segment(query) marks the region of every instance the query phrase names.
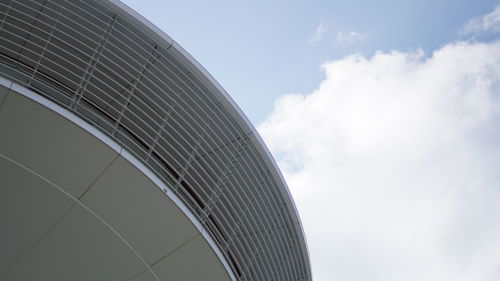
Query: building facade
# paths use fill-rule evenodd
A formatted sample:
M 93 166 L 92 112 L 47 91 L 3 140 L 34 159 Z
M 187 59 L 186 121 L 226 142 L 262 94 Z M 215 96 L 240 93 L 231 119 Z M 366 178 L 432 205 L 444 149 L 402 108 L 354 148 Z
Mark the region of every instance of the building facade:
M 0 280 L 307 280 L 312 280 L 306 244 L 300 220 L 287 187 L 273 159 L 254 128 L 226 92 L 193 58 L 168 36 L 121 2 L 113 0 L 86 1 L 68 0 L 0 0 Z

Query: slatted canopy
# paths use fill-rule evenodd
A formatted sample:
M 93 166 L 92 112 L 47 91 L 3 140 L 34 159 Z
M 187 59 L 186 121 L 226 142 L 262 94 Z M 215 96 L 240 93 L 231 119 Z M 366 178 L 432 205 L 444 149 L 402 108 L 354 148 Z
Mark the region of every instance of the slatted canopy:
M 202 67 L 173 40 L 119 1 L 94 1 L 58 0 L 48 1 L 0 0 L 0 75 L 5 78 L 47 100 L 90 125 L 122 148 L 164 184 L 204 229 L 219 251 L 232 277 L 238 280 L 312 280 L 306 244 L 298 215 L 286 185 L 275 163 L 255 130 L 224 90 Z

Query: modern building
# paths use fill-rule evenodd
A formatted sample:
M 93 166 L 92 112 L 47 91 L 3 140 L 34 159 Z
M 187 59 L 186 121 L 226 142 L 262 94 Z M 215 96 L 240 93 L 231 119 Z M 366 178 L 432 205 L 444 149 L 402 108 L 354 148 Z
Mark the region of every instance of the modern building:
M 287 187 L 275 163 L 256 131 L 225 91 L 204 69 L 171 38 L 128 7 L 116 0 L 0 0 L 0 281 L 27 280 L 91 280 L 95 281 L 210 280 L 311 280 L 309 258 L 300 220 Z

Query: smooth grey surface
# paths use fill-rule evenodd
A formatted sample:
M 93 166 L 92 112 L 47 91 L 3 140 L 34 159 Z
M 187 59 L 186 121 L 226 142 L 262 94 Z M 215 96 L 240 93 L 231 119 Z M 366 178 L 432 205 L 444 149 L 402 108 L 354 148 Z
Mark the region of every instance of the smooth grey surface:
M 134 166 L 121 157 L 112 164 L 103 176 L 99 178 L 86 194 L 80 200 L 105 220 L 129 242 L 133 245 L 149 264 L 152 264 L 199 233 L 193 225 L 172 201 Z
M 105 280 L 125 280 L 144 269 L 144 265 L 116 235 L 106 226 L 80 205 L 75 205 L 8 273 L 2 279 L 6 281 L 47 280 L 70 280 L 74 281 Z
M 153 271 L 163 280 L 188 281 L 203 281 L 207 280 L 230 281 L 229 277 L 206 241 L 200 236 L 198 236 L 153 266 Z M 218 278 L 211 279 L 208 277 L 216 277 Z
M 0 277 L 4 274 L 7 269 L 32 246 L 43 233 L 49 229 L 51 225 L 55 223 L 74 202 L 68 197 L 38 176 L 10 161 L 4 158 L 0 154 Z
M 4 98 L 6 97 L 9 90 L 9 88 L 5 87 L 0 85 L 0 111 L 3 104 Z
M 79 197 L 111 162 L 117 156 L 116 152 L 106 146 L 102 145 L 102 142 L 52 111 L 20 95 L 9 94 L 0 112 L 0 153 L 5 155 L 19 162 L 47 178 L 55 184 L 65 188 L 72 196 Z
M 146 270 L 140 273 L 128 280 L 126 281 L 157 281 L 156 277 L 148 270 Z

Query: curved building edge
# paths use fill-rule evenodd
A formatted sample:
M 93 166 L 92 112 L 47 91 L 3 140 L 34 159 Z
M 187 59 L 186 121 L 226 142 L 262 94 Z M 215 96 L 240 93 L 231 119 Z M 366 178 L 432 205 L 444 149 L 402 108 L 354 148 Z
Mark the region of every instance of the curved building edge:
M 233 271 L 211 235 L 206 230 L 195 216 L 190 210 L 175 194 L 172 190 L 147 167 L 133 155 L 118 143 L 87 122 L 62 107 L 32 91 L 12 81 L 0 76 L 0 85 L 45 107 L 66 119 L 99 140 L 109 147 L 135 167 L 171 200 L 194 226 L 209 245 L 216 255 L 232 281 L 237 281 Z
M 190 55 L 178 44 L 170 37 L 139 14 L 119 1 L 115 0 L 97 0 L 100 4 L 109 8 L 115 13 L 137 26 L 146 34 L 157 41 L 170 52 L 172 52 L 181 65 L 186 68 L 185 76 L 199 80 L 200 84 L 207 88 L 209 93 L 221 108 L 225 110 L 241 130 L 247 135 L 250 142 L 261 159 L 266 173 L 274 181 L 273 186 L 280 200 L 280 204 L 285 205 L 282 212 L 289 218 L 288 226 L 298 245 L 293 248 L 300 249 L 298 254 L 301 258 L 303 263 L 305 274 L 301 279 L 312 280 L 308 250 L 302 225 L 297 209 L 282 175 L 276 163 L 256 130 L 238 106 L 216 80 Z M 211 247 L 221 247 L 221 245 L 216 243 L 212 243 Z M 87 127 L 91 127 L 96 131 L 100 130 L 93 127 L 90 123 Z
M 163 31 L 151 22 L 134 10 L 119 0 L 105 0 L 123 12 L 123 16 L 130 16 L 153 31 L 158 38 L 168 43 L 168 44 L 185 58 L 185 64 L 196 77 L 206 81 L 206 85 L 212 89 L 218 99 L 239 123 L 242 128 L 246 129 L 247 133 L 252 136 L 251 140 L 259 150 L 276 181 L 280 183 L 280 191 L 286 201 L 289 212 L 292 214 L 292 218 L 295 222 L 294 226 L 296 230 L 301 236 L 298 240 L 300 241 L 302 250 L 307 254 L 305 260 L 309 269 L 309 280 L 312 280 L 311 268 L 309 263 L 310 257 L 304 230 L 297 208 L 284 178 L 275 160 L 260 135 L 244 113 L 227 92 L 209 72 L 193 57 L 181 46 Z

